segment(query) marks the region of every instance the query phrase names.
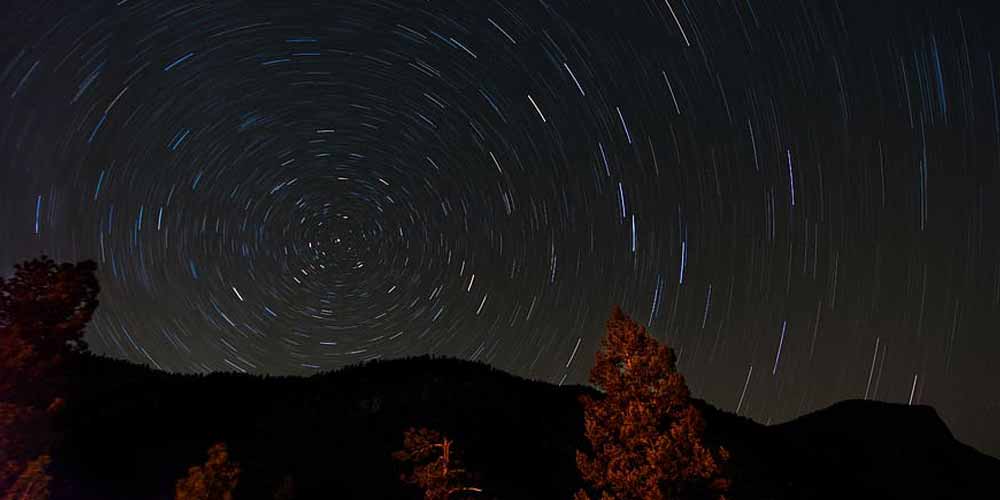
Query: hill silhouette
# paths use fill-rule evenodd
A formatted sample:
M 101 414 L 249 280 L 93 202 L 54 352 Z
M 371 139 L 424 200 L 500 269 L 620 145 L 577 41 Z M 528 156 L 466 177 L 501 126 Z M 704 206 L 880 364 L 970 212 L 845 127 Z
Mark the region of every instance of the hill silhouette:
M 169 374 L 123 361 L 87 354 L 78 360 L 67 406 L 56 422 L 65 434 L 61 446 L 53 451 L 53 499 L 171 499 L 174 483 L 190 466 L 204 462 L 206 448 L 221 440 L 243 471 L 234 497 L 241 500 L 268 499 L 286 475 L 293 477 L 297 499 L 420 499 L 420 491 L 399 481 L 400 467 L 390 455 L 401 447 L 404 429 L 422 425 L 448 434 L 464 453 L 466 468 L 479 473 L 487 499 L 569 499 L 582 484 L 575 462 L 575 451 L 586 446 L 579 396 L 594 389 L 526 380 L 477 362 L 424 357 L 374 362 L 308 377 L 264 377 L 227 373 L 204 375 Z M 1000 462 L 957 441 L 931 407 L 848 400 L 781 425 L 765 426 L 699 402 L 707 421 L 706 440 L 732 450 L 732 499 L 875 498 L 932 499 L 978 497 L 994 491 L 993 478 L 1000 474 Z

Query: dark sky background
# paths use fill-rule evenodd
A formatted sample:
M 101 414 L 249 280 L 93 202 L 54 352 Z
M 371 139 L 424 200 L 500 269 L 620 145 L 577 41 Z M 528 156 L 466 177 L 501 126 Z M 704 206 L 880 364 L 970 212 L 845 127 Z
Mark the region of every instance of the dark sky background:
M 95 259 L 100 264 L 101 306 L 86 338 L 96 351 L 177 372 L 235 370 L 253 373 L 307 374 L 368 360 L 432 353 L 482 361 L 517 374 L 555 383 L 584 383 L 612 304 L 617 303 L 675 349 L 694 393 L 727 410 L 774 424 L 849 397 L 934 405 L 961 440 L 1000 456 L 1000 182 L 1000 39 L 995 2 L 780 0 L 630 0 L 213 2 L 15 0 L 0 19 L 0 257 L 3 267 L 44 252 L 59 260 Z

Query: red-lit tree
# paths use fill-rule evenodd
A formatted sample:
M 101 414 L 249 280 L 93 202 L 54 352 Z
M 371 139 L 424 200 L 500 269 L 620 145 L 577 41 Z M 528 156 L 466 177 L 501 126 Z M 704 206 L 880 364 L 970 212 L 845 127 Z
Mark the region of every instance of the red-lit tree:
M 208 460 L 204 465 L 190 467 L 187 476 L 177 481 L 175 491 L 175 500 L 232 500 L 232 494 L 238 482 L 240 474 L 239 465 L 230 461 L 228 452 L 224 443 L 217 443 L 208 449 Z
M 73 264 L 66 263 L 59 265 L 45 256 L 16 265 L 14 275 L 6 280 L 0 280 L 0 392 L 5 400 L 45 407 L 59 395 L 63 364 L 73 355 L 85 351 L 84 328 L 91 318 L 98 304 L 99 286 L 95 275 L 96 263 L 89 261 Z
M 83 339 L 84 327 L 91 318 L 97 305 L 98 284 L 95 276 L 96 264 L 92 262 L 56 265 L 51 259 L 44 257 L 16 265 L 14 275 L 8 279 L 0 279 L 0 492 L 11 492 L 17 481 L 37 498 L 43 490 L 36 481 L 48 460 L 47 454 L 55 438 L 49 417 L 60 410 L 64 403 L 67 360 L 86 349 Z M 34 470 L 26 468 L 33 463 Z
M 45 412 L 35 407 L 0 401 L 0 493 L 7 491 L 29 462 L 35 459 L 47 451 L 53 440 L 49 419 Z
M 404 449 L 393 453 L 393 458 L 399 461 L 411 463 L 412 473 L 402 475 L 401 479 L 407 483 L 414 484 L 423 489 L 425 500 L 447 500 L 460 493 L 481 493 L 482 489 L 470 485 L 473 478 L 462 466 L 452 440 L 433 430 L 409 428 L 404 434 Z
M 602 390 L 604 397 L 583 396 L 585 433 L 591 445 L 591 454 L 577 451 L 577 465 L 590 490 L 605 500 L 723 499 L 730 483 L 722 475 L 721 467 L 728 456 L 726 449 L 710 450 L 702 441 L 705 424 L 700 412 L 692 403 L 684 378 L 676 369 L 674 352 L 649 335 L 643 327 L 630 319 L 616 306 L 606 325 L 606 332 L 590 375 L 590 382 Z M 582 489 L 575 498 L 580 499 L 591 498 Z

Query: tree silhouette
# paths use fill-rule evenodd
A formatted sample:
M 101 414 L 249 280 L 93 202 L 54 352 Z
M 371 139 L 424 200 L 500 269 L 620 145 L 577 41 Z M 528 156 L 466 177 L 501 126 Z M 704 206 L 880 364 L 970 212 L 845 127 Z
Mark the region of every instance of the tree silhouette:
M 424 500 L 446 500 L 459 493 L 481 493 L 482 489 L 469 485 L 474 478 L 462 467 L 452 440 L 436 431 L 424 428 L 410 428 L 404 432 L 404 449 L 393 453 L 393 459 L 412 464 L 412 472 L 401 476 L 404 482 L 417 485 L 424 490 Z
M 2 498 L 2 500 L 47 500 L 49 497 L 49 484 L 53 478 L 47 474 L 47 469 L 50 463 L 50 459 L 48 455 L 41 455 L 36 459 L 28 463 L 18 478 Z
M 240 470 L 237 463 L 230 462 L 228 452 L 224 443 L 216 443 L 208 449 L 208 460 L 204 465 L 190 467 L 187 476 L 177 481 L 175 492 L 175 500 L 232 500 L 232 492 L 235 488 L 239 480 Z
M 676 369 L 674 352 L 650 336 L 643 327 L 630 319 L 616 306 L 606 325 L 606 333 L 590 374 L 590 382 L 603 390 L 603 397 L 581 396 L 584 412 L 586 436 L 590 442 L 592 454 L 577 451 L 577 464 L 583 478 L 605 500 L 649 500 L 723 498 L 729 482 L 721 475 L 721 465 L 729 457 L 726 449 L 710 450 L 701 442 L 705 424 L 700 412 L 692 403 L 684 378 Z M 582 490 L 575 495 L 577 499 L 591 498 Z

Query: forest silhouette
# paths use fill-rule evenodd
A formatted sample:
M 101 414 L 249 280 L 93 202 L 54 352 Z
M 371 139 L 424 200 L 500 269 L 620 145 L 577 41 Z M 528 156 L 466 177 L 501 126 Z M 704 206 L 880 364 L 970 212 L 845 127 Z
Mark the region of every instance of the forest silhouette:
M 87 352 L 83 332 L 99 303 L 95 263 L 58 264 L 45 257 L 17 265 L 12 277 L 0 281 L 0 499 L 132 500 L 369 499 L 694 499 L 989 498 L 1000 462 L 955 440 L 932 407 L 849 400 L 781 425 L 766 426 L 718 409 L 690 395 L 671 352 L 616 307 L 609 320 L 588 386 L 560 386 L 523 379 L 478 362 L 428 357 L 374 361 L 308 377 L 260 376 L 233 373 L 173 374 Z

